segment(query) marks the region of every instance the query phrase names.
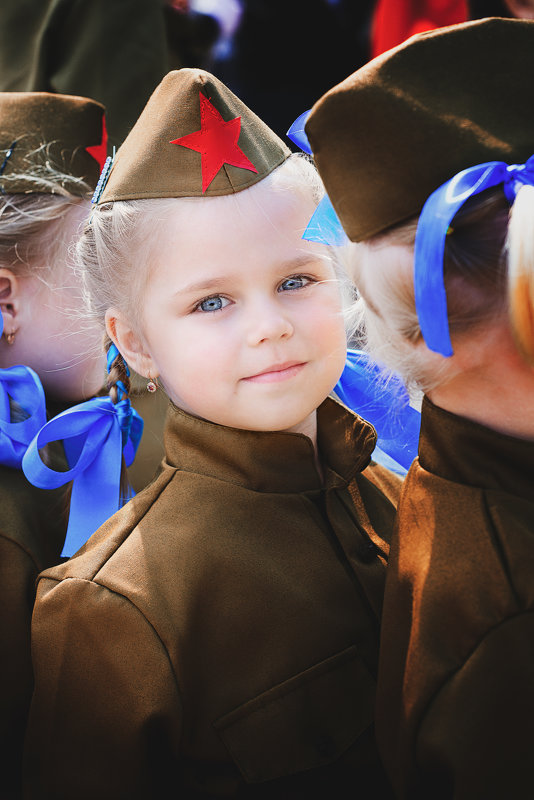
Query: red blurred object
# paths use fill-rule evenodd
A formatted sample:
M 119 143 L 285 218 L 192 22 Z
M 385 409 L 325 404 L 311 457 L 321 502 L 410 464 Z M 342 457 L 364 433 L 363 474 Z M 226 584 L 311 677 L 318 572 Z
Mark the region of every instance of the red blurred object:
M 190 9 L 189 6 L 189 0 L 166 0 L 166 4 L 176 11 L 180 13 L 188 13 Z
M 464 0 L 377 0 L 372 22 L 371 35 L 371 54 L 372 58 L 401 43 L 411 36 L 421 32 L 467 21 L 469 17 L 468 3 Z

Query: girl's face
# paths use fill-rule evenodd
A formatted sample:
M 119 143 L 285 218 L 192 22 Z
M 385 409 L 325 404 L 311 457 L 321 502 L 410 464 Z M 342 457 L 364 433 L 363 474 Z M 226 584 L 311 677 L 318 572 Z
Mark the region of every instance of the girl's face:
M 339 285 L 325 247 L 300 239 L 314 208 L 313 202 L 298 195 L 262 189 L 261 203 L 256 202 L 259 186 L 231 197 L 190 204 L 184 211 L 166 220 L 144 296 L 143 322 L 144 344 L 148 354 L 144 374 L 158 375 L 174 404 L 192 414 L 231 427 L 258 430 L 305 430 L 311 416 L 336 384 L 345 364 L 346 342 Z

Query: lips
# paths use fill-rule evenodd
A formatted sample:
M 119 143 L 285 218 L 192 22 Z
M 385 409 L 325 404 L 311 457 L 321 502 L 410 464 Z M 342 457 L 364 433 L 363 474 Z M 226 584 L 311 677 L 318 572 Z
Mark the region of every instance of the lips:
M 304 367 L 305 362 L 293 361 L 289 361 L 278 364 L 275 364 L 268 367 L 266 369 L 245 378 L 242 380 L 257 382 L 272 382 L 280 380 L 284 380 L 294 376 Z

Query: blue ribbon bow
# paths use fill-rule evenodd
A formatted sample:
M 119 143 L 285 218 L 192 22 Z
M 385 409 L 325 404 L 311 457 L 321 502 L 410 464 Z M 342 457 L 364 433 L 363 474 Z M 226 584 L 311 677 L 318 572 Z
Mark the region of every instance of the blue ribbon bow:
M 401 474 L 405 474 L 417 454 L 421 416 L 420 412 L 409 404 L 409 396 L 400 378 L 394 374 L 386 376 L 379 366 L 363 351 L 348 349 L 346 365 L 340 379 L 334 390 L 336 394 L 342 402 L 373 425 L 377 432 L 377 447 L 373 455 L 374 460 Z
M 64 411 L 44 425 L 31 442 L 22 461 L 22 467 L 28 481 L 42 489 L 53 489 L 73 480 L 68 528 L 62 555 L 70 557 L 82 546 L 89 537 L 133 495 L 132 489 L 127 497 L 120 497 L 121 453 L 128 467 L 133 462 L 143 430 L 143 420 L 131 406 L 128 398 L 124 396 L 116 405 L 107 397 L 96 397 Z M 56 471 L 43 464 L 39 450 L 49 443 L 57 440 L 63 440 L 70 468 L 65 471 Z
M 38 431 L 46 422 L 46 408 L 44 391 L 39 377 L 31 368 L 21 365 L 0 370 L 0 463 L 13 468 L 20 469 L 23 457 L 30 443 Z M 22 418 L 21 421 L 12 422 L 13 411 L 15 407 Z
M 446 235 L 454 216 L 467 199 L 489 188 L 502 184 L 508 203 L 513 204 L 517 192 L 522 185 L 534 185 L 534 155 L 524 164 L 508 165 L 504 162 L 494 161 L 483 163 L 464 170 L 442 185 L 429 196 L 420 215 L 415 239 L 414 278 L 416 310 L 422 334 L 428 349 L 447 357 L 453 354 L 448 324 L 447 303 L 443 272 L 443 259 Z
M 12 367 L 0 370 L 0 464 L 19 469 L 25 452 L 32 439 L 46 421 L 46 411 L 44 391 L 39 377 L 31 368 L 21 365 L 17 365 Z M 20 421 L 12 422 L 14 407 L 22 418 Z M 4 324 L 3 317 L 0 311 L 0 338 L 3 333 Z

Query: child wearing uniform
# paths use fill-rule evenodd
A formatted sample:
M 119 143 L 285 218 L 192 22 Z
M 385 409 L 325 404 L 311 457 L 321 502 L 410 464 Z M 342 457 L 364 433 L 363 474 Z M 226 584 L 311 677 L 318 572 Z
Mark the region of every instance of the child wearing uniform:
M 82 798 L 217 797 L 353 797 L 391 797 L 373 742 L 374 698 L 384 574 L 400 479 L 369 460 L 377 437 L 372 427 L 329 396 L 343 369 L 346 354 L 341 275 L 328 248 L 300 240 L 322 190 L 310 162 L 295 155 L 218 80 L 204 71 L 185 69 L 166 75 L 122 146 L 77 249 L 92 311 L 105 327 L 125 362 L 146 378 L 149 392 L 163 385 L 171 400 L 165 430 L 166 456 L 154 481 L 97 531 L 70 561 L 40 575 L 32 636 L 36 679 L 25 753 L 26 797 Z
M 38 93 L 0 93 L 0 330 L 4 330 L 0 340 L 0 560 L 0 782 L 2 798 L 19 797 L 23 738 L 32 689 L 30 626 L 37 573 L 59 562 L 66 530 L 64 492 L 45 492 L 30 485 L 21 470 L 21 461 L 27 446 L 49 413 L 99 391 L 103 380 L 103 363 L 98 351 L 100 331 L 93 325 L 81 324 L 70 316 L 82 306 L 81 288 L 74 275 L 68 250 L 90 206 L 90 200 L 105 156 L 103 139 L 104 109 L 100 104 L 86 98 Z
M 398 798 L 530 798 L 534 776 L 531 754 L 534 743 L 534 588 L 534 507 L 532 489 L 534 470 L 533 276 L 534 270 L 534 112 L 531 83 L 534 60 L 534 22 L 491 18 L 418 35 L 366 65 L 329 92 L 314 107 L 305 127 L 329 196 L 355 248 L 356 281 L 362 295 L 362 310 L 370 352 L 424 391 L 419 452 L 404 484 L 386 581 L 377 700 L 377 739 Z

